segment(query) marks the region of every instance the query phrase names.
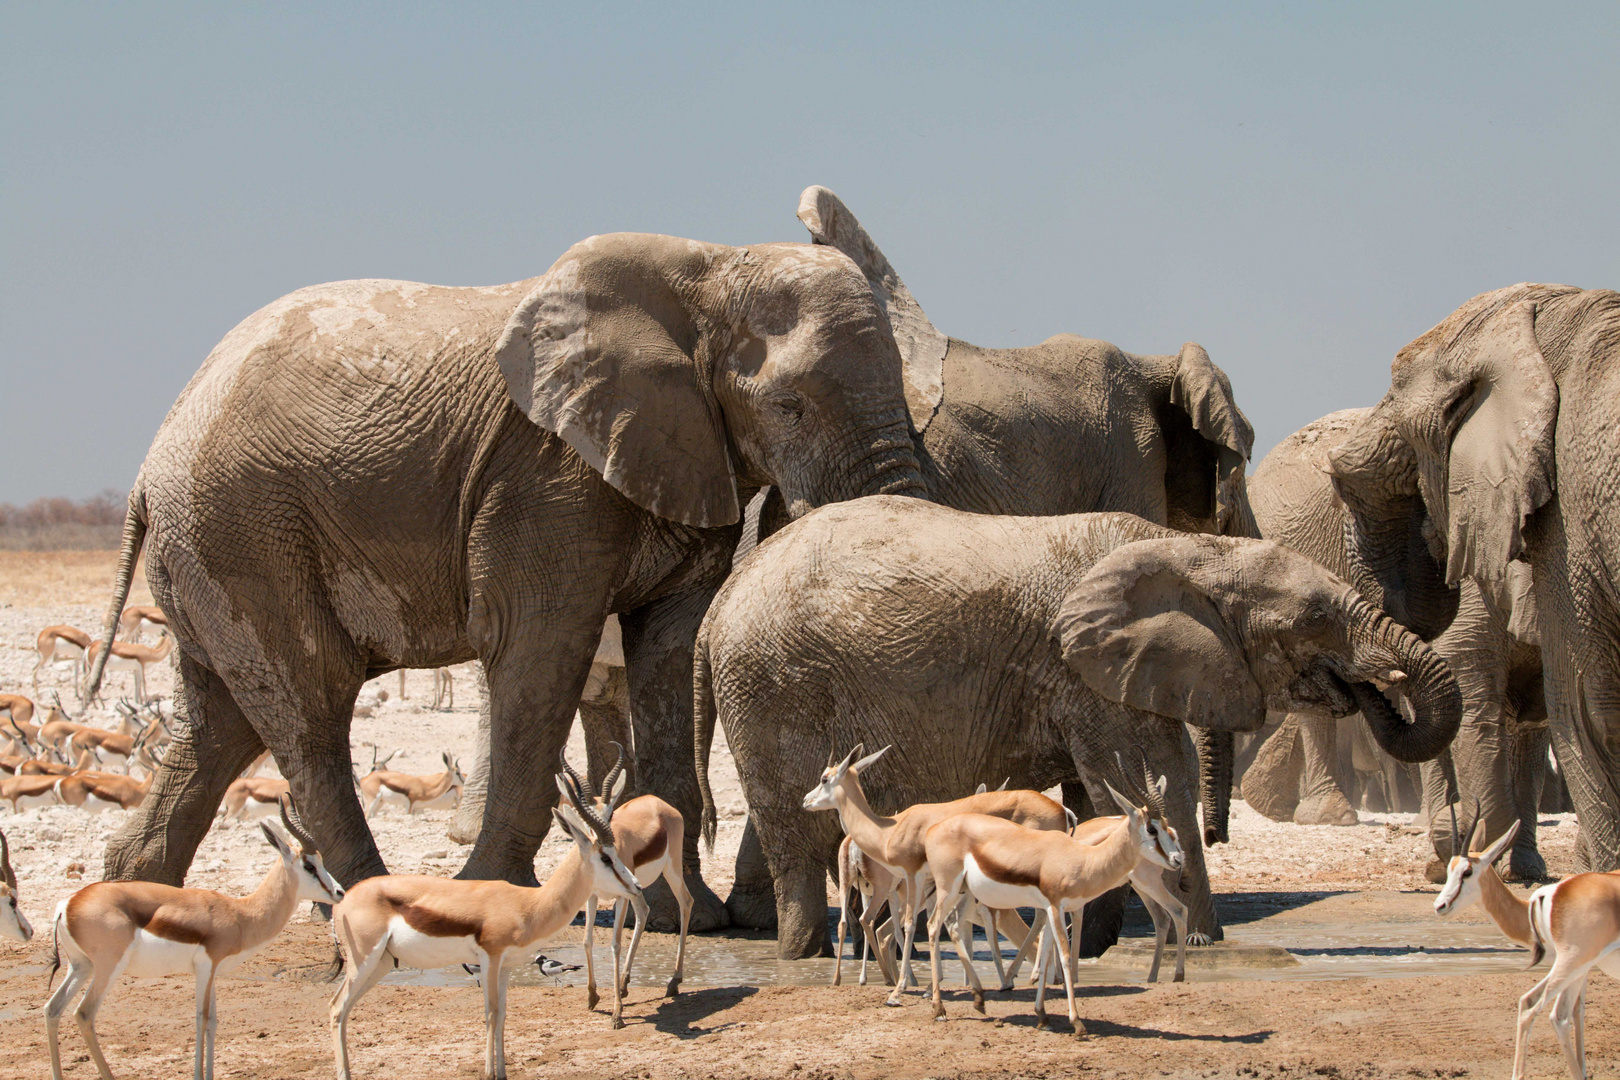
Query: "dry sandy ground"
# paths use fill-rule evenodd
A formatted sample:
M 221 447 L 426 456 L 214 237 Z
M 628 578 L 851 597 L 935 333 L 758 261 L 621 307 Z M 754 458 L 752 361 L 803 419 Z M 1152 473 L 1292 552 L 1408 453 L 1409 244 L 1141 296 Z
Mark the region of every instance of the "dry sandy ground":
M 990 1020 L 977 1018 L 960 995 L 950 1001 L 951 1023 L 934 1024 L 921 1004 L 884 1010 L 878 987 L 702 986 L 691 980 L 681 999 L 665 1003 L 651 985 L 632 988 L 625 1031 L 611 1032 L 602 1013 L 588 1014 L 577 988 L 534 985 L 513 988 L 508 1048 L 515 1075 L 618 1076 L 1154 1076 L 1265 1077 L 1508 1076 L 1514 1000 L 1538 977 L 1499 967 L 1456 976 L 1274 982 L 1199 973 L 1185 986 L 1099 985 L 1084 987 L 1081 1008 L 1092 1037 L 1077 1042 L 1061 1020 L 1053 1033 L 1031 1030 L 1032 992 L 991 997 Z M 1408 914 L 1427 903 L 1426 840 L 1407 815 L 1376 815 L 1355 829 L 1274 824 L 1237 805 L 1230 844 L 1206 853 L 1215 887 L 1234 904 L 1274 894 L 1278 910 L 1346 890 L 1384 890 Z M 284 935 L 224 987 L 219 1038 L 221 1075 L 264 1077 L 325 1075 L 332 1061 L 324 1023 L 328 988 L 316 978 L 331 954 L 325 927 L 301 914 Z M 357 1010 L 352 1037 L 358 1075 L 476 1074 L 482 1054 L 479 993 L 458 975 L 451 986 L 384 984 Z M 43 625 L 66 621 L 96 634 L 114 559 L 111 553 L 0 554 L 0 692 L 27 692 L 34 636 Z M 56 901 L 99 875 L 101 852 L 121 813 L 93 817 L 55 806 L 0 819 L 12 843 L 25 909 L 43 931 Z M 373 745 L 404 748 L 391 767 L 436 772 L 441 749 L 470 759 L 476 715 L 470 674 L 458 670 L 456 710 L 428 712 L 429 675 L 410 673 L 407 699 L 399 701 L 397 675 L 369 685 L 363 701 L 385 688 L 391 696 L 353 724 L 355 759 L 367 764 Z M 131 981 L 114 992 L 99 1025 L 119 1076 L 173 1076 L 189 1067 L 192 989 L 189 979 Z M 26 946 L 0 943 L 0 1077 L 44 1075 L 42 1026 L 37 1020 L 49 958 L 48 933 Z M 452 874 L 468 851 L 445 838 L 446 811 L 408 817 L 385 809 L 373 823 L 380 849 L 395 871 Z M 188 883 L 240 894 L 255 885 L 270 863 L 255 826 L 221 821 L 201 847 Z M 724 739 L 716 747 L 712 776 L 721 813 L 719 845 L 705 877 L 724 897 L 745 811 Z M 1620 1077 L 1620 991 L 1600 974 L 1589 991 L 1588 1050 L 1595 1077 Z M 1554 872 L 1567 872 L 1575 824 L 1567 818 L 1544 818 L 1543 849 Z M 1562 1075 L 1555 1044 L 1545 1025 L 1538 1030 L 1532 1075 Z M 69 1076 L 94 1076 L 76 1032 L 66 1036 Z M 648 935 L 645 980 L 655 984 L 670 942 Z M 542 877 L 567 848 L 554 837 L 536 860 Z M 551 951 L 577 952 L 579 929 L 570 929 Z M 162 669 L 149 680 L 151 691 L 168 693 L 170 674 Z M 777 981 L 808 981 L 786 964 Z M 115 677 L 115 692 L 129 693 L 127 677 Z M 570 756 L 584 761 L 577 730 Z

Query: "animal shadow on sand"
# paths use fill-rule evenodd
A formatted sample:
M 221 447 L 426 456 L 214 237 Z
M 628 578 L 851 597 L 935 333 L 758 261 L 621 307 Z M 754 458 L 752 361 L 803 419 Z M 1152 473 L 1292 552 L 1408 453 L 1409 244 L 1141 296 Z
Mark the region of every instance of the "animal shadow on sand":
M 748 986 L 730 986 L 689 990 L 683 990 L 675 999 L 662 998 L 651 1016 L 642 1016 L 639 1022 L 652 1024 L 656 1030 L 684 1040 L 694 1039 L 730 1028 L 733 1024 L 728 1022 L 709 1027 L 698 1026 L 698 1022 L 717 1013 L 730 1009 L 758 992 L 759 988 Z M 627 1012 L 625 1018 L 627 1025 L 637 1023 L 636 1019 Z

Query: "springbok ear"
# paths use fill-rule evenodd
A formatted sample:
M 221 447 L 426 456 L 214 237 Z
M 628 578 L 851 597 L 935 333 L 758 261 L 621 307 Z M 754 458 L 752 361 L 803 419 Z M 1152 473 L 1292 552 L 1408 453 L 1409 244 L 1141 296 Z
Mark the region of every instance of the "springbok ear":
M 1480 851 L 1484 849 L 1488 838 L 1487 831 L 1487 824 L 1482 816 L 1476 821 L 1467 843 L 1466 851 Z M 1476 805 L 1476 815 L 1478 810 Z
M 704 279 L 726 248 L 641 233 L 592 237 L 571 248 L 539 281 L 511 315 L 495 351 L 513 403 L 536 425 L 556 433 L 611 485 L 644 510 L 693 527 L 729 526 L 740 518 L 740 508 L 722 414 L 706 366 L 697 357 L 701 342 L 698 318 L 677 293 L 672 282 Z
M 1229 534 L 1245 520 L 1245 486 L 1244 467 L 1252 452 L 1253 427 L 1238 407 L 1227 375 L 1212 362 L 1207 352 L 1198 343 L 1188 342 L 1180 350 L 1177 369 L 1171 388 L 1171 402 L 1187 414 L 1198 434 L 1217 449 L 1214 498 L 1217 533 Z
M 1482 858 L 1483 865 L 1492 865 L 1509 848 L 1519 832 L 1521 821 L 1515 820 L 1504 834 L 1483 853 Z
M 289 859 L 293 858 L 293 850 L 288 840 L 279 834 L 279 829 L 267 821 L 260 821 L 261 828 L 269 844 L 284 858 Z
M 561 806 L 552 810 L 554 820 L 575 843 L 585 847 L 590 845 L 589 837 L 584 828 L 582 823 L 576 824 L 564 810 Z
M 1465 574 L 1493 582 L 1506 576 L 1510 562 L 1523 553 L 1523 530 L 1528 517 L 1551 498 L 1555 490 L 1555 430 L 1559 401 L 1558 386 L 1535 338 L 1535 303 L 1523 300 L 1507 308 L 1459 344 L 1466 399 L 1462 423 L 1452 436 L 1446 474 L 1445 513 L 1448 535 L 1447 580 L 1455 586 Z
M 621 771 L 614 783 L 608 798 L 609 805 L 616 805 L 624 793 L 627 785 L 628 774 Z
M 986 793 L 988 789 L 986 783 L 982 782 L 976 787 L 975 795 L 981 795 Z
M 1140 814 L 1141 809 L 1120 793 L 1105 779 L 1103 782 L 1108 792 L 1117 805 L 1125 812 L 1128 817 L 1134 820 Z
M 1199 535 L 1127 543 L 1097 562 L 1061 603 L 1053 629 L 1060 642 L 1063 658 L 1091 688 L 1114 701 L 1205 728 L 1227 731 L 1256 731 L 1264 722 L 1266 697 L 1250 672 L 1245 654 L 1204 583 L 1231 566 L 1230 541 Z
M 863 272 L 880 306 L 886 311 L 902 360 L 905 395 L 914 428 L 920 433 L 926 429 L 943 397 L 943 361 L 948 349 L 948 338 L 935 328 L 886 258 L 849 209 L 832 191 L 820 186 L 811 186 L 802 193 L 797 216 L 810 232 L 813 243 L 832 246 L 850 257 Z
M 866 756 L 855 762 L 851 767 L 852 771 L 858 776 L 866 769 L 880 759 L 892 748 L 892 744 Z M 861 745 L 857 750 L 865 748 Z

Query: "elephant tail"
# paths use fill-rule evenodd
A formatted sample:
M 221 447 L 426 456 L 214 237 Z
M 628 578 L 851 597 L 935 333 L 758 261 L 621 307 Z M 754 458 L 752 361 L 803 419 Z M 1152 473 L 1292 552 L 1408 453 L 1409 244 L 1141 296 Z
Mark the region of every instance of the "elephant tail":
M 694 752 L 695 768 L 702 798 L 701 835 L 707 852 L 712 856 L 717 826 L 716 807 L 708 776 L 710 754 L 714 732 L 716 709 L 712 690 L 710 666 L 707 645 L 707 633 L 699 633 L 693 659 L 694 717 Z
M 144 489 L 139 480 L 130 496 L 125 518 L 118 565 L 115 578 L 113 598 L 104 620 L 102 638 L 103 645 L 94 656 L 86 682 L 83 698 L 86 703 L 95 698 L 128 595 L 147 529 Z

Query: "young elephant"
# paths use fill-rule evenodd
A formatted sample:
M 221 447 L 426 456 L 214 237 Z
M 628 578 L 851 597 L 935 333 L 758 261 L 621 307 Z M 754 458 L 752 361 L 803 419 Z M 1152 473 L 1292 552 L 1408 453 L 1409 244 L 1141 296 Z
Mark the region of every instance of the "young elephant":
M 1122 513 L 1019 518 L 969 514 L 915 500 L 875 497 L 815 511 L 765 543 L 740 563 L 714 601 L 699 632 L 694 673 L 698 773 L 704 780 L 714 718 L 722 720 L 777 888 L 780 956 L 798 957 L 827 951 L 824 875 L 840 842 L 835 820 L 803 810 L 796 795 L 814 785 L 830 744 L 896 744 L 883 786 L 868 793 L 878 814 L 968 790 L 984 775 L 1010 775 L 1015 786 L 1039 789 L 1079 778 L 1097 806 L 1109 798 L 1103 783 L 1116 749 L 1140 746 L 1154 772 L 1168 777 L 1168 822 L 1181 836 L 1196 836 L 1191 746 L 1182 721 L 1209 730 L 1248 731 L 1260 727 L 1267 708 L 1368 714 L 1385 749 L 1401 760 L 1429 760 L 1450 744 L 1461 717 L 1458 691 L 1445 661 L 1326 570 L 1284 547 L 1264 541 L 1179 533 Z M 1184 882 L 1192 932 L 1220 935 L 1199 848 L 1189 844 Z M 1407 724 L 1378 691 L 1395 684 L 1406 694 L 1417 719 Z

